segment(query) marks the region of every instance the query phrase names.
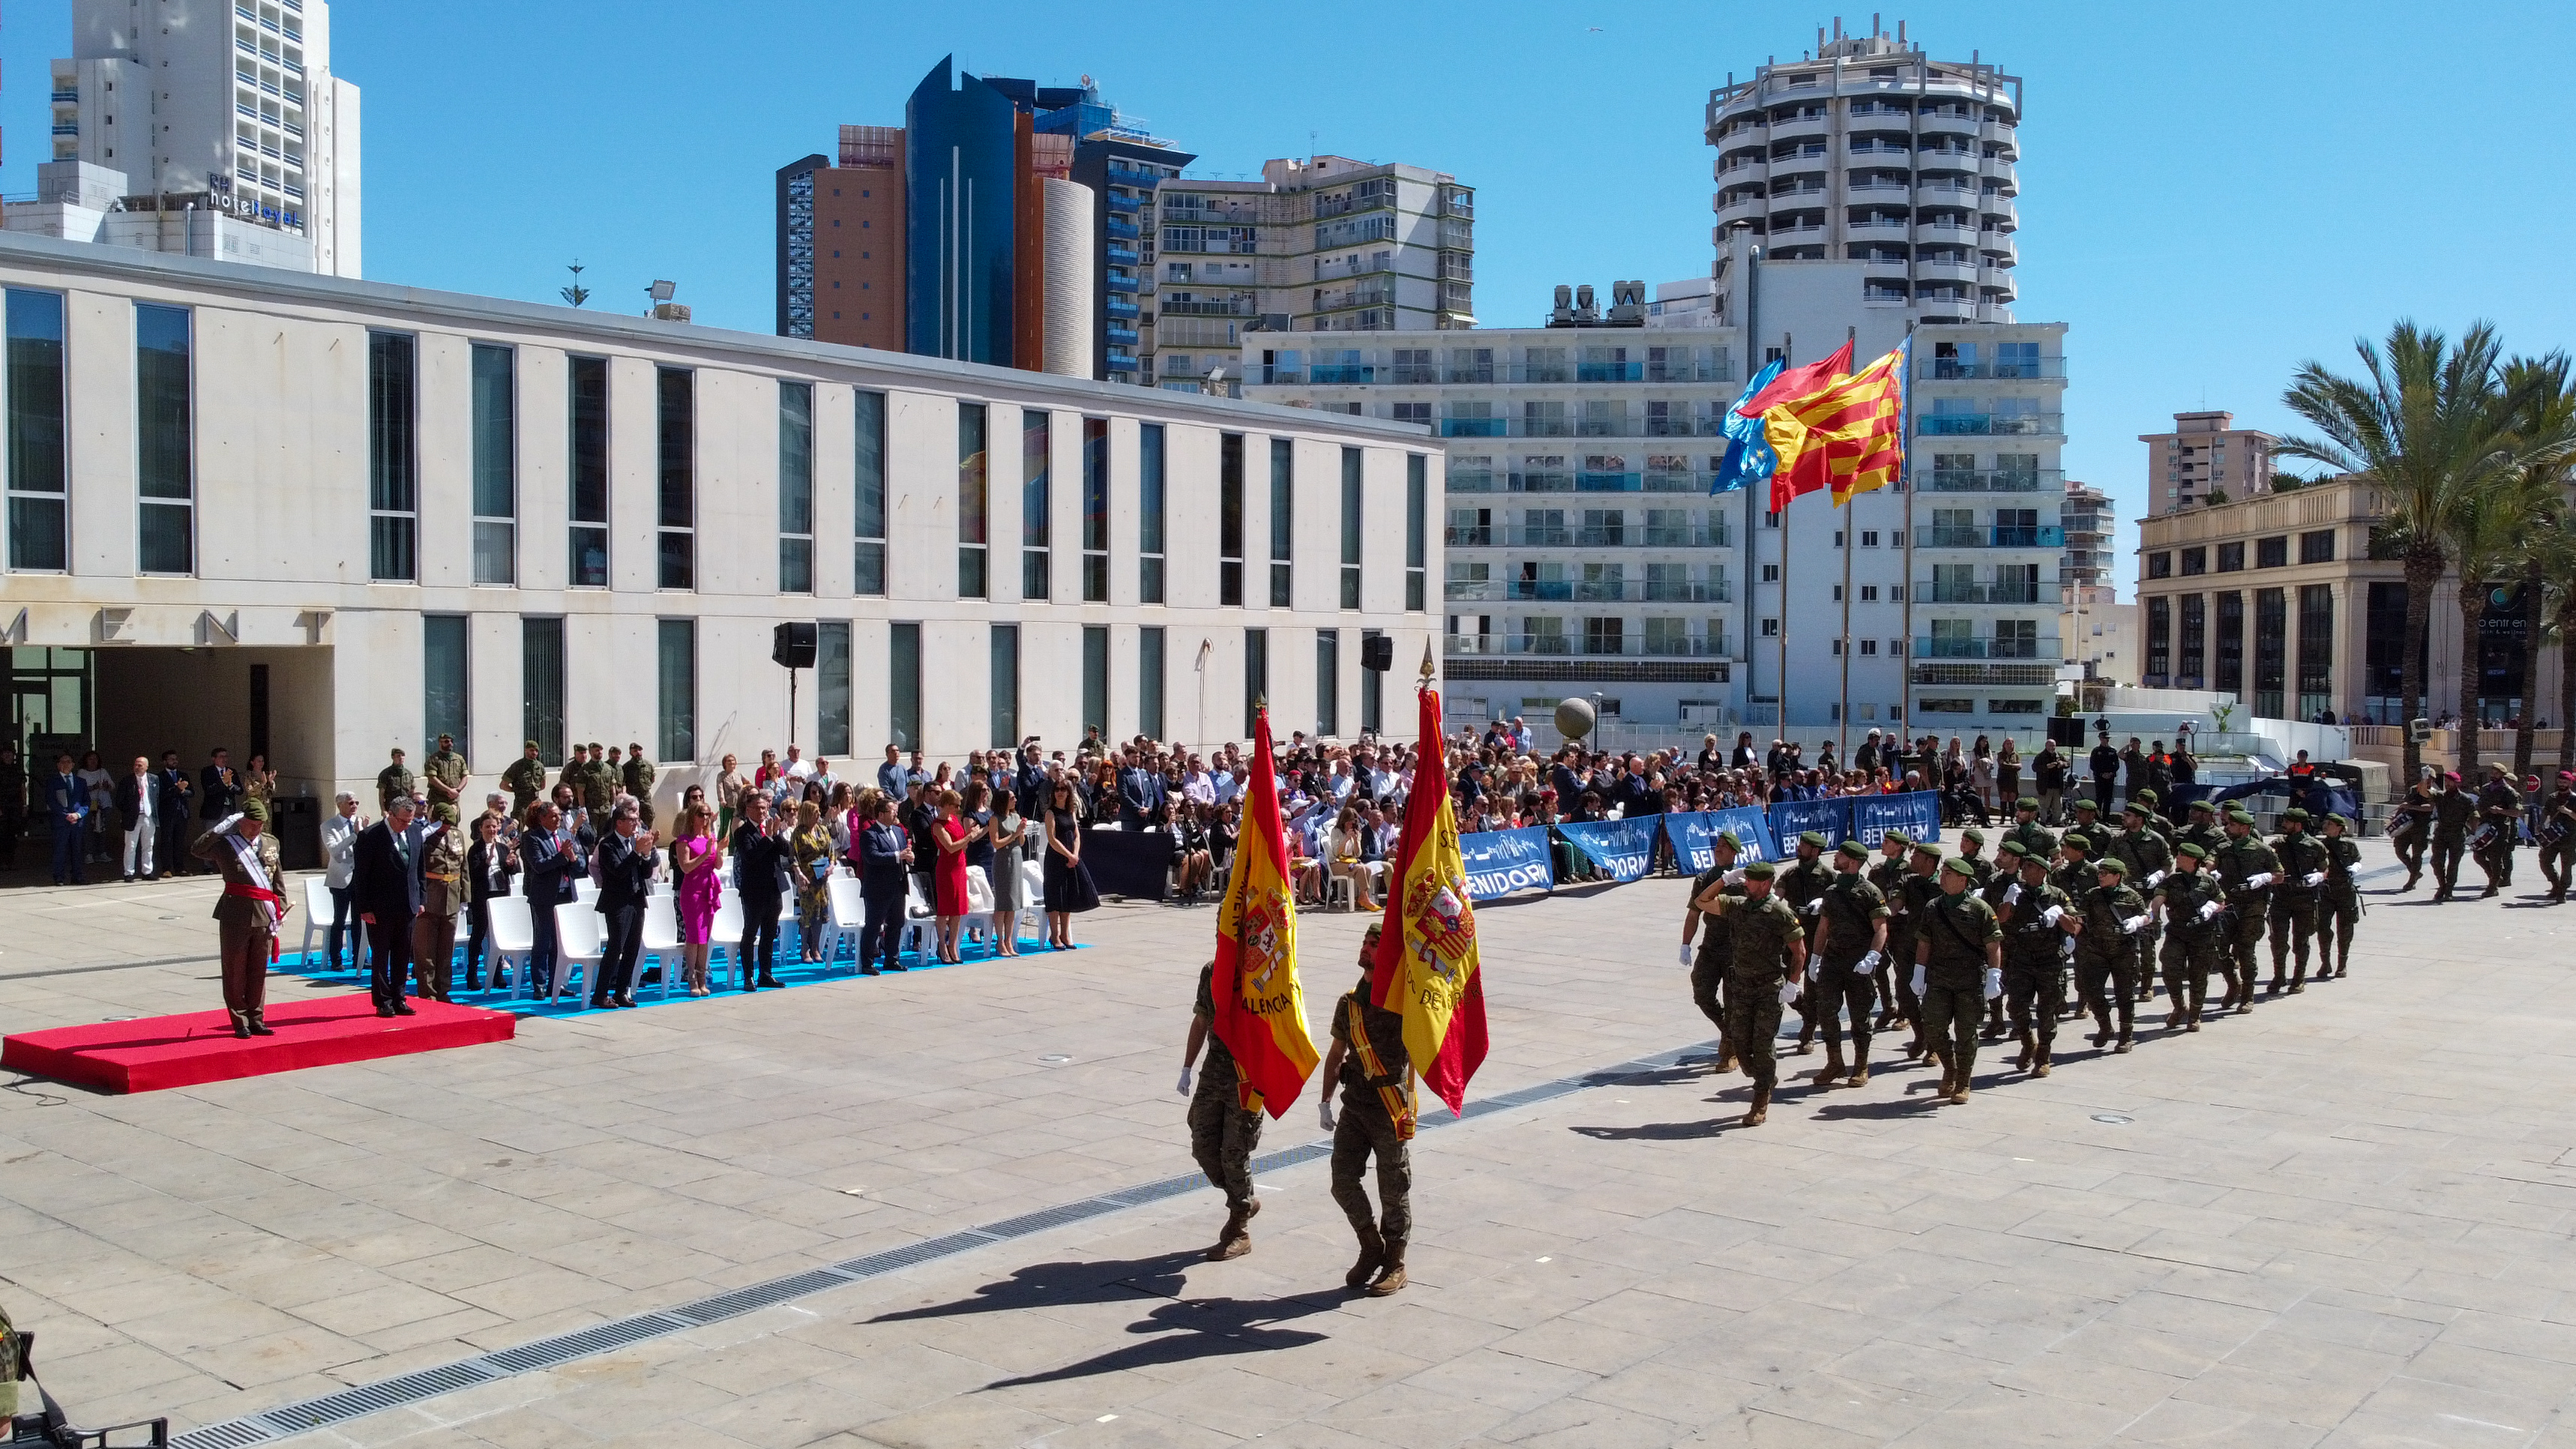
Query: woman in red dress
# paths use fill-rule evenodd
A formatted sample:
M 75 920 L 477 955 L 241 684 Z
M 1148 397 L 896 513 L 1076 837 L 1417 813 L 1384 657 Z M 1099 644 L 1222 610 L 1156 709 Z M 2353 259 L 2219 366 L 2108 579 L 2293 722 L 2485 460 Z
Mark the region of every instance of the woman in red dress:
M 938 937 L 937 954 L 939 961 L 952 964 L 960 962 L 959 944 L 970 903 L 965 846 L 982 834 L 983 826 L 969 826 L 961 817 L 962 798 L 952 789 L 943 789 L 935 796 L 939 814 L 932 831 L 940 854 L 933 874 Z

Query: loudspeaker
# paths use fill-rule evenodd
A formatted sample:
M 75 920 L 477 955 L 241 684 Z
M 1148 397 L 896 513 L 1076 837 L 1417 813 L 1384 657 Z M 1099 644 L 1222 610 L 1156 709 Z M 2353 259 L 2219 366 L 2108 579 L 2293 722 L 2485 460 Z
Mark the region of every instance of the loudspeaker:
M 1383 672 L 1391 670 L 1393 661 L 1393 644 L 1391 636 L 1384 634 L 1376 634 L 1363 638 L 1361 648 L 1361 663 L 1364 670 Z
M 815 623 L 803 620 L 778 623 L 773 630 L 773 662 L 790 669 L 809 668 L 815 666 L 817 627 Z

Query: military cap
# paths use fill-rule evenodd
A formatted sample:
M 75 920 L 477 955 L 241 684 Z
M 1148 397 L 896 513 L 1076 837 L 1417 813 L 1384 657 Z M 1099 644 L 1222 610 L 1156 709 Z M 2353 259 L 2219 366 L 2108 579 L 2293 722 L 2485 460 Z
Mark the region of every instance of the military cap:
M 1713 844 L 1724 844 L 1740 852 L 1744 849 L 1742 839 L 1733 831 L 1722 832 L 1714 837 Z
M 2143 819 L 2151 813 L 2148 804 L 2134 798 L 2124 803 L 2121 813 L 2125 816 L 2130 815 L 2136 815 Z
M 1844 840 L 1837 848 L 1837 854 L 1865 861 L 1869 855 L 1869 849 L 1856 840 Z
M 2350 819 L 2339 813 L 2329 813 L 2324 818 L 2323 823 L 2340 826 L 2349 829 L 2351 824 Z
M 2069 830 L 2060 840 L 2060 847 L 2090 852 L 2092 845 L 2091 838 L 2077 830 Z
M 2099 812 L 2100 805 L 2097 800 L 2089 796 L 2083 796 L 2074 800 L 2071 807 L 2077 810 Z
M 458 820 L 458 809 L 453 802 L 440 802 L 431 807 L 430 814 L 433 819 L 445 824 L 454 825 Z
M 2027 856 L 2028 852 L 2027 847 L 2018 839 L 2007 839 L 1997 848 L 1997 854 L 1999 858 L 2004 855 Z
M 1910 847 L 1915 843 L 1901 831 L 1889 830 L 1882 836 L 1882 844 L 1893 843 L 1901 847 Z
M 2219 807 L 2209 799 L 2204 798 L 2192 801 L 2188 808 L 2192 811 L 2208 811 L 2215 814 Z
M 2039 807 L 2036 797 L 2025 796 L 2017 799 L 2014 803 L 2013 809 L 2017 812 L 2026 810 L 2036 812 Z
M 523 749 L 528 750 L 536 750 L 540 749 L 539 743 L 535 740 L 531 739 L 524 742 Z
M 2094 869 L 2099 873 L 2113 874 L 2125 877 L 2128 871 L 2127 864 L 2116 858 L 2107 858 L 2094 864 Z
M 1746 868 L 1746 879 L 1751 880 L 1773 880 L 1776 875 L 1776 867 L 1769 861 L 1757 861 Z
M 1962 841 L 1970 844 L 1983 845 L 1985 837 L 1982 831 L 1973 827 L 1968 827 L 1961 832 Z
M 1912 842 L 1911 849 L 1913 853 L 1928 855 L 1938 859 L 1941 853 L 1940 844 L 1936 841 L 1927 841 Z
M 2248 811 L 2241 807 L 2231 807 L 2226 812 L 2226 819 L 2231 823 L 2240 823 L 2250 825 L 2255 824 L 2255 817 Z
M 2284 823 L 2295 821 L 2304 824 L 2311 818 L 2308 812 L 2302 807 L 2295 806 L 2283 812 L 2279 818 Z
M 391 756 L 397 758 L 404 756 L 405 752 L 402 747 L 396 746 L 391 749 Z
M 1974 869 L 1964 857 L 1953 856 L 1944 860 L 1941 869 L 1945 872 L 1953 873 L 1972 880 L 1974 876 Z
M 265 824 L 272 820 L 269 803 L 263 798 L 258 796 L 251 796 L 242 803 L 241 813 L 248 818 L 257 820 Z
M 2159 802 L 2160 797 L 2153 788 L 2141 788 L 2129 798 L 2151 805 Z
M 436 737 L 442 742 L 452 742 L 455 738 L 452 733 L 443 731 Z
M 2196 841 L 2187 841 L 2176 847 L 2176 855 L 2198 861 L 2205 861 L 2208 854 L 2206 847 Z
M 1797 844 L 1814 846 L 1821 850 L 1829 847 L 1829 842 L 1822 832 L 1814 831 L 1807 831 L 1800 834 Z

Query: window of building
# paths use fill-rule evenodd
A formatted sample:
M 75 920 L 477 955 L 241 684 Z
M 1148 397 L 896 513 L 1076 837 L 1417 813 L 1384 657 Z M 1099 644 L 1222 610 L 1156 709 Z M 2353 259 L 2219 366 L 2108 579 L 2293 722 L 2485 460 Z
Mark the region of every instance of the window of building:
M 2365 697 L 2365 711 L 2377 722 L 2391 722 L 2402 712 L 2407 600 L 2406 587 L 2402 582 L 2374 582 L 2369 585 L 2365 605 L 2365 660 L 2361 691 Z M 2416 639 L 2419 667 L 2429 671 L 2425 636 Z
M 1165 432 L 1163 424 L 1149 423 L 1139 427 L 1139 540 L 1138 595 L 1140 603 L 1159 604 L 1165 602 L 1165 457 Z
M 2300 537 L 2300 563 L 2305 564 L 2331 563 L 2335 558 L 2336 535 L 2333 529 L 2303 532 Z
M 515 351 L 507 346 L 475 344 L 471 356 L 472 428 L 472 578 L 477 585 L 510 585 L 516 583 L 515 562 Z
M 1765 618 L 1761 620 L 1760 633 L 1762 638 L 1774 638 L 1779 637 L 1779 620 L 1775 618 Z
M 983 404 L 959 403 L 957 413 L 957 597 L 982 599 L 988 596 L 987 554 L 989 526 L 989 474 L 987 454 L 987 409 Z
M 1051 599 L 1051 413 L 1030 408 L 1022 413 L 1022 496 L 1021 505 L 1023 548 L 1021 598 L 1034 602 Z
M 1244 598 L 1244 440 L 1241 434 L 1221 434 L 1220 445 L 1220 605 L 1241 605 Z
M 1257 726 L 1256 709 L 1267 697 L 1267 681 L 1268 637 L 1266 629 L 1249 628 L 1244 631 L 1243 646 L 1243 666 L 1244 692 L 1242 733 L 1247 740 L 1254 738 Z
M 423 617 L 422 749 L 431 748 L 442 733 L 453 735 L 458 741 L 470 741 L 470 694 L 469 619 L 461 615 L 428 615 Z
M 1082 632 L 1082 724 L 1086 732 L 1097 728 L 1104 739 L 1108 736 L 1109 694 L 1110 683 L 1109 631 L 1106 625 L 1085 625 Z
M 568 357 L 569 579 L 572 586 L 605 588 L 609 583 L 609 371 L 605 358 L 576 356 Z
M 886 569 L 887 483 L 886 464 L 886 402 L 884 394 L 862 391 L 855 393 L 855 404 L 854 593 L 863 596 L 882 596 L 887 592 Z
M 853 706 L 852 629 L 850 622 L 825 620 L 817 623 L 816 643 L 817 721 L 817 753 L 829 759 L 850 756 L 854 749 Z
M 2256 590 L 2254 604 L 2254 653 L 2253 714 L 2267 718 L 2283 718 L 2287 680 L 2287 598 L 2283 589 Z
M 1864 657 L 1877 655 L 1879 651 L 1878 642 L 1875 638 L 1859 640 L 1859 653 Z
M 1316 632 L 1316 733 L 1325 738 L 1339 735 L 1339 630 L 1323 629 Z
M 417 417 L 416 339 L 407 334 L 373 332 L 369 334 L 370 578 L 377 581 L 414 581 L 417 577 L 416 539 L 418 510 L 416 429 Z
M 565 759 L 566 628 L 561 617 L 526 617 L 522 619 L 522 738 L 537 742 L 540 762 L 555 766 Z
M 1768 583 L 1776 583 L 1780 581 L 1781 571 L 1781 565 L 1776 563 L 1766 563 L 1761 565 L 1761 582 Z
M 2195 593 L 2180 597 L 2180 639 L 2174 671 L 2174 688 L 2202 689 L 2206 636 L 2206 596 Z
M 2151 579 L 2161 579 L 2171 577 L 2173 572 L 2173 555 L 2165 550 L 2146 554 L 2146 576 Z
M 1409 612 L 1423 612 L 1427 607 L 1426 537 L 1427 533 L 1427 459 L 1421 454 L 1408 455 L 1406 519 L 1405 606 Z
M 783 593 L 813 593 L 813 445 L 812 388 L 808 383 L 781 380 L 778 385 L 778 588 Z
M 1363 664 L 1360 727 L 1365 734 L 1383 730 L 1383 682 L 1385 671 L 1368 668 L 1366 662 L 1372 642 L 1383 635 L 1381 630 L 1363 630 L 1361 635 Z
M 2168 688 L 2171 672 L 2172 646 L 2172 610 L 2170 596 L 2156 596 L 2147 600 L 2145 660 L 2145 683 L 2148 688 Z
M 2203 546 L 2184 547 L 2180 552 L 2181 574 L 2186 577 L 2201 575 L 2207 572 L 2207 549 Z
M 1358 448 L 1346 447 L 1341 450 L 1340 526 L 1341 530 L 1340 607 L 1345 609 L 1361 608 L 1362 584 L 1362 452 Z
M 11 289 L 6 294 L 7 518 L 9 568 L 22 571 L 62 571 L 68 568 L 65 427 L 63 298 L 56 293 Z
M 2216 546 L 2216 568 L 2218 572 L 2230 572 L 2243 571 L 2245 567 L 2245 546 L 2242 541 L 2228 543 L 2222 543 Z
M 657 443 L 657 588 L 686 590 L 694 588 L 694 516 L 695 468 L 694 374 L 690 369 L 663 367 L 656 371 Z M 691 756 L 664 754 L 663 759 L 685 759 Z
M 888 740 L 905 750 L 923 748 L 922 723 L 922 686 L 921 625 L 917 622 L 897 622 L 890 625 L 888 655 L 889 717 Z
M 2242 696 L 2244 685 L 2244 594 L 2231 590 L 2216 595 L 2216 617 L 2212 689 Z
M 1020 643 L 1018 626 L 1014 624 L 993 624 L 989 630 L 988 747 L 998 749 L 1016 749 L 1020 740 Z
M 1108 421 L 1103 418 L 1083 418 L 1082 466 L 1083 470 L 1082 527 L 1083 571 L 1083 601 L 1103 604 L 1109 600 L 1109 552 L 1111 489 Z
M 2296 718 L 2311 719 L 2333 706 L 2333 669 L 2335 609 L 2331 585 L 2302 585 L 2298 591 L 2297 701 Z M 2322 534 L 2331 548 L 2332 533 Z
M 2257 539 L 2256 554 L 2256 568 L 2284 567 L 2287 563 L 2287 536 Z
M 663 762 L 686 762 L 694 760 L 696 752 L 696 623 L 690 619 L 664 619 L 657 621 L 658 693 L 656 759 Z
M 1292 440 L 1278 438 L 1270 439 L 1270 577 L 1269 600 L 1272 607 L 1291 607 L 1293 596 L 1294 461 Z
M 1166 634 L 1162 626 L 1147 626 L 1139 629 L 1137 677 L 1138 687 L 1138 732 L 1155 739 L 1163 739 L 1165 726 Z
M 1862 585 L 1860 589 L 1859 599 L 1864 602 L 1873 602 L 1878 601 L 1880 594 L 1880 587 L 1876 585 Z

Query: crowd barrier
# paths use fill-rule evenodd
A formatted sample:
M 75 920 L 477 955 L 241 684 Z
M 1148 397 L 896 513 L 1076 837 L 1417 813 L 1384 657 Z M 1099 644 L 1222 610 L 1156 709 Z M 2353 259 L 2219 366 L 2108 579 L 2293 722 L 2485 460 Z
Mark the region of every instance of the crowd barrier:
M 1937 842 L 1942 838 L 1938 795 L 1933 791 L 1889 795 L 1844 797 L 1715 811 L 1648 815 L 1613 821 L 1559 824 L 1553 830 L 1611 879 L 1623 884 L 1647 874 L 1658 832 L 1668 839 L 1683 869 L 1695 873 L 1711 866 L 1715 837 L 1731 830 L 1744 844 L 1740 862 L 1783 859 L 1782 843 L 1814 830 L 1834 842 L 1852 838 L 1874 849 L 1889 831 L 1902 831 L 1912 840 Z M 1462 835 L 1460 845 L 1471 900 L 1490 900 L 1522 890 L 1552 890 L 1556 884 L 1549 826 Z

